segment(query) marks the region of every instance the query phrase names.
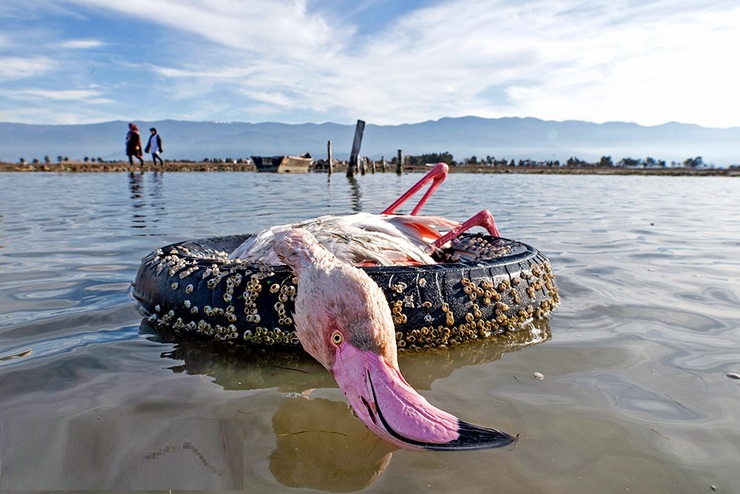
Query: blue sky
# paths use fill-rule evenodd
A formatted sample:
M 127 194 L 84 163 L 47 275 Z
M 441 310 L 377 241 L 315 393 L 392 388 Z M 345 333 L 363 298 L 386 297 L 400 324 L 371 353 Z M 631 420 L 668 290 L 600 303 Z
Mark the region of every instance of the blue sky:
M 124 0 L 3 0 L 0 4 L 0 121 L 39 124 L 89 123 L 116 120 L 177 120 L 305 123 L 316 122 L 398 124 L 469 115 L 491 118 L 517 116 L 552 120 L 623 121 L 653 126 L 672 121 L 715 127 L 740 126 L 737 67 L 740 42 L 740 3 L 736 0 L 431 0 Z

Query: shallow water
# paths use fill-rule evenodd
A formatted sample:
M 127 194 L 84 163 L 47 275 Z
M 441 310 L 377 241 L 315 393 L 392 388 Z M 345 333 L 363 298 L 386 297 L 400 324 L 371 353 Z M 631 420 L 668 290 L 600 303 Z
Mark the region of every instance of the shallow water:
M 332 213 L 381 210 L 420 176 L 369 175 L 350 181 L 342 175 L 285 176 L 249 173 L 108 174 L 0 174 L 0 490 L 156 490 L 160 489 L 341 492 L 550 492 L 736 492 L 740 483 L 740 381 L 726 376 L 740 371 L 740 181 L 728 178 L 613 176 L 451 175 L 424 210 L 462 220 L 486 207 L 493 211 L 503 235 L 534 245 L 549 256 L 563 300 L 548 322 L 497 340 L 400 357 L 402 373 L 430 402 L 465 419 L 521 435 L 514 448 L 460 453 L 396 451 L 369 433 L 348 409 L 331 376 L 309 358 L 289 353 L 216 351 L 208 345 L 169 341 L 144 324 L 129 291 L 141 258 L 156 247 L 184 239 L 248 232 L 274 224 Z

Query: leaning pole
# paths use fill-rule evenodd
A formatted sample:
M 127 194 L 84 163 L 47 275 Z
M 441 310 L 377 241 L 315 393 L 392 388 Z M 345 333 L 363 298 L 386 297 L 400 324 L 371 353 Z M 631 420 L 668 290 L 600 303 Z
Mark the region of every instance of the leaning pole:
M 353 144 L 350 157 L 349 164 L 347 170 L 347 177 L 353 177 L 358 164 L 358 158 L 362 140 L 363 132 L 364 132 L 365 122 L 361 120 L 358 120 L 356 126 Z

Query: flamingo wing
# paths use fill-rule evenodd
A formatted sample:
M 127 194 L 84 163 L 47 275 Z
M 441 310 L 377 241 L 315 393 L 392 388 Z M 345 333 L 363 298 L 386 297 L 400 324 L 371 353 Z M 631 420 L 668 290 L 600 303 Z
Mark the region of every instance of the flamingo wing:
M 326 216 L 287 225 L 276 226 L 259 232 L 249 238 L 230 254 L 230 258 L 254 262 L 264 262 L 268 264 L 282 264 L 279 258 L 273 251 L 275 234 L 289 228 L 305 229 L 314 235 L 318 241 L 338 258 L 355 265 L 398 265 L 435 264 L 434 259 L 429 254 L 433 250 L 430 244 L 442 236 L 441 230 L 453 229 L 458 223 L 444 218 L 431 216 L 389 215 L 378 215 L 367 213 L 358 213 L 353 215 L 339 216 Z

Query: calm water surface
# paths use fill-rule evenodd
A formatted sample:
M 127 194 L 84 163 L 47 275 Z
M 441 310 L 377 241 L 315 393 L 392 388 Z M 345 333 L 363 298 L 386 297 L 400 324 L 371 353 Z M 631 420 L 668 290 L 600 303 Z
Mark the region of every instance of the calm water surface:
M 170 342 L 144 324 L 129 291 L 142 256 L 165 244 L 185 239 L 254 231 L 270 225 L 332 213 L 378 212 L 420 177 L 370 174 L 350 183 L 343 175 L 278 176 L 251 173 L 149 174 L 0 174 L 0 490 L 247 490 L 251 492 L 505 492 L 509 493 L 638 492 L 740 492 L 740 381 L 726 376 L 740 371 L 740 182 L 732 178 L 490 175 L 451 175 L 424 211 L 462 220 L 484 208 L 492 209 L 503 235 L 535 245 L 550 257 L 563 301 L 549 321 L 505 338 L 428 353 L 404 354 L 399 362 L 410 383 L 436 405 L 467 420 L 521 434 L 514 448 L 462 453 L 410 452 L 391 448 L 367 432 L 349 409 L 331 377 L 311 359 L 294 354 L 218 351 L 200 342 Z

